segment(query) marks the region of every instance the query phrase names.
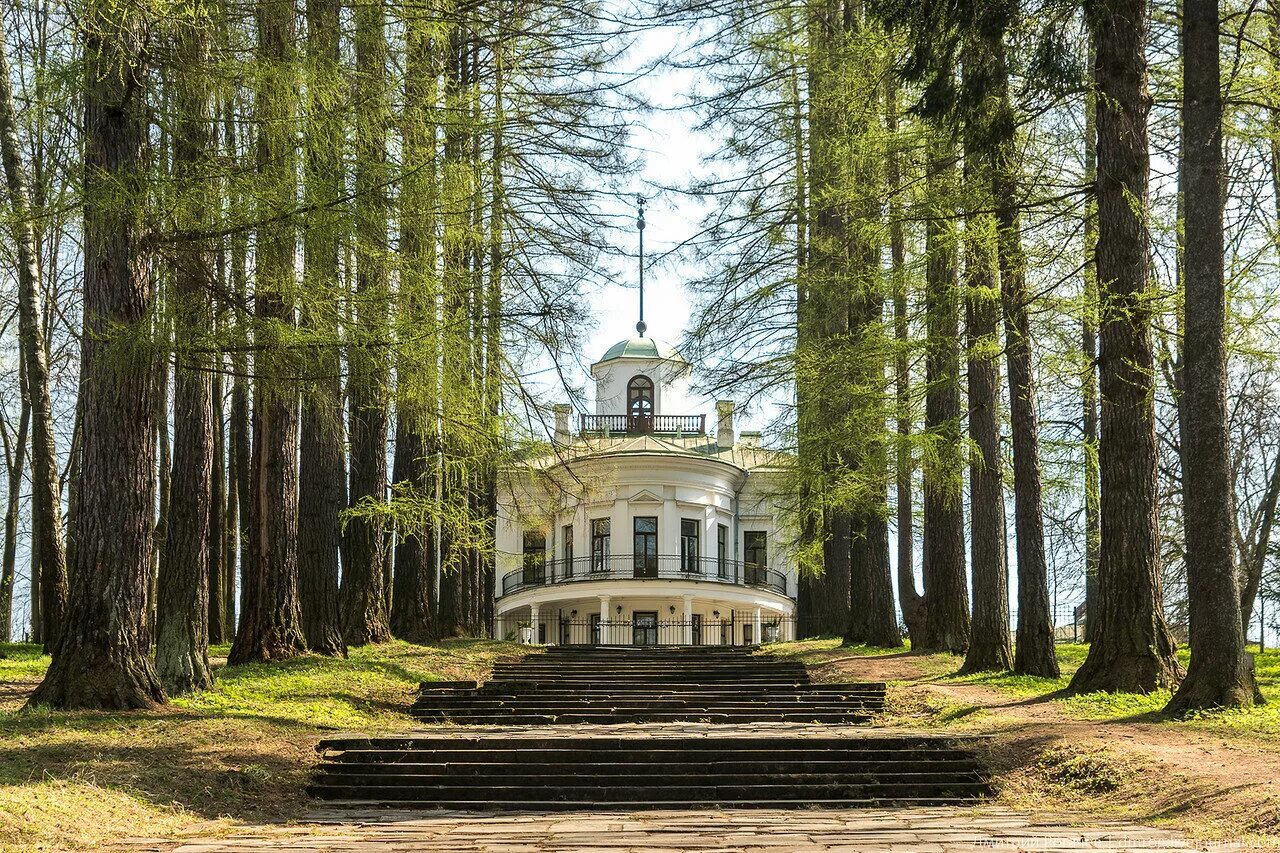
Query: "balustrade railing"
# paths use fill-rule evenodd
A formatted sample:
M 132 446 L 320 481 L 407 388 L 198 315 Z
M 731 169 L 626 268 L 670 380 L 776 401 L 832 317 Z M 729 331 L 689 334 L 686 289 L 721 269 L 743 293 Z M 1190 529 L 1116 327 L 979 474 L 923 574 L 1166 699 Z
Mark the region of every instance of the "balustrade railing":
M 583 434 L 639 434 L 654 433 L 684 435 L 704 435 L 706 415 L 673 415 L 585 414 L 580 416 L 580 429 Z
M 790 639 L 796 637 L 794 617 L 771 614 L 762 615 L 757 621 L 753 613 L 735 612 L 686 620 L 682 618 L 647 618 L 628 613 L 610 615 L 610 619 L 601 619 L 594 613 L 585 619 L 580 612 L 543 611 L 538 614 L 537 625 L 532 624 L 528 615 L 501 615 L 494 619 L 494 638 L 512 641 L 547 645 L 750 646 Z
M 783 595 L 789 595 L 787 579 L 784 574 L 761 564 L 682 555 L 661 555 L 627 554 L 590 556 L 571 560 L 554 560 L 531 562 L 523 568 L 507 573 L 502 579 L 502 596 L 525 589 L 567 583 L 617 579 L 681 579 L 766 588 Z

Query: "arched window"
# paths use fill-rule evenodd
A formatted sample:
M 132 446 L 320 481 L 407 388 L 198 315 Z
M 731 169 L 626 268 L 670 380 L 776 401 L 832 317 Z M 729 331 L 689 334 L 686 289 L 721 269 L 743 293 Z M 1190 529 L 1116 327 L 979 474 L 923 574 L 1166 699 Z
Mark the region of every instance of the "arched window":
M 654 389 L 653 382 L 647 377 L 640 374 L 631 379 L 628 385 L 628 414 L 633 417 L 652 417 L 654 409 L 653 397 Z

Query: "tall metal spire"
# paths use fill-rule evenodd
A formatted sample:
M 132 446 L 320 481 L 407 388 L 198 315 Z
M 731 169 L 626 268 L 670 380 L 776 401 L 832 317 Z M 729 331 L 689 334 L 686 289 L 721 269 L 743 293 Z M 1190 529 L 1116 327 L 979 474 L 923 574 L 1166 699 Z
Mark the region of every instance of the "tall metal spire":
M 639 337 L 644 337 L 647 329 L 644 319 L 644 235 L 645 223 L 644 212 L 646 200 L 644 196 L 637 194 L 638 213 L 637 226 L 639 233 L 639 319 L 636 325 L 637 332 Z

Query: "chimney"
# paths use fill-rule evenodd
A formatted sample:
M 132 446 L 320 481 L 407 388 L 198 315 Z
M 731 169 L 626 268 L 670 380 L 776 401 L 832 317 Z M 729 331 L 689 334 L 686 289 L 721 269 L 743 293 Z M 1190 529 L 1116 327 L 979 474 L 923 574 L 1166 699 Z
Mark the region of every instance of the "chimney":
M 733 420 L 735 405 L 734 401 L 722 400 L 716 402 L 716 407 L 718 422 L 716 436 L 716 444 L 719 449 L 731 449 L 735 443 Z
M 553 408 L 555 419 L 555 427 L 554 442 L 557 444 L 567 444 L 571 442 L 570 419 L 572 408 L 569 404 L 556 404 Z

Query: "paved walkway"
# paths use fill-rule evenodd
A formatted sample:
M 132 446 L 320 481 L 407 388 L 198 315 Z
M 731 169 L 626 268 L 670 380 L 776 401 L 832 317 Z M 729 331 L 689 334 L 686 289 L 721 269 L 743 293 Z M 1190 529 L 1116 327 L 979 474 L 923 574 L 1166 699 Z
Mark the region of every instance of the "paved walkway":
M 1010 851 L 1086 851 L 1244 850 L 1238 845 L 1197 846 L 1172 832 L 1120 822 L 1094 821 L 1083 826 L 1067 818 L 1028 815 L 988 808 L 922 808 L 882 810 L 824 810 L 662 811 L 631 813 L 601 813 L 482 815 L 414 812 L 329 810 L 312 815 L 315 824 L 267 830 L 250 836 L 186 843 L 176 853 L 388 853 L 411 850 L 432 853 L 542 853 L 546 851 L 574 851 L 578 853 L 661 853 L 665 851 L 794 853 L 845 851 L 866 853 L 942 853 L 990 849 Z

